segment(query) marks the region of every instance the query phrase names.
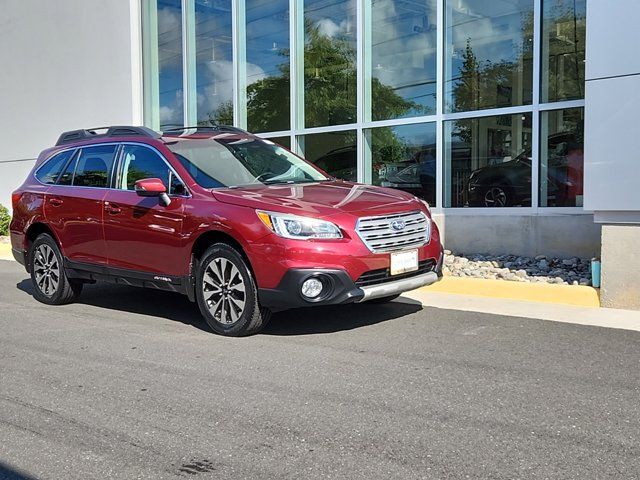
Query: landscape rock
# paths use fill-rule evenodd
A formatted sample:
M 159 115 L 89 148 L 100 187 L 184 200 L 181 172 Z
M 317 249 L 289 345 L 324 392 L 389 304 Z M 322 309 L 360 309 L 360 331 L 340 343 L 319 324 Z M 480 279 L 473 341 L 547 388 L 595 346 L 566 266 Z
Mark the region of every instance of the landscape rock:
M 590 260 L 576 257 L 568 258 L 561 258 L 539 255 L 533 258 L 506 254 L 500 255 L 478 254 L 458 254 L 446 249 L 443 270 L 445 275 L 476 278 L 495 279 L 519 282 L 544 283 L 574 285 L 591 285 Z

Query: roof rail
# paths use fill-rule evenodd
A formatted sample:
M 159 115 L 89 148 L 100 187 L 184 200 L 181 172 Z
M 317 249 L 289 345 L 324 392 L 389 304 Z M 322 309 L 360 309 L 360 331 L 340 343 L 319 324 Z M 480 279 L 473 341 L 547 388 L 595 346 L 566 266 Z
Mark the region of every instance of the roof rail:
M 110 126 L 106 127 L 98 127 L 86 129 L 82 129 L 63 132 L 58 139 L 56 146 L 80 141 L 88 139 L 123 136 L 145 136 L 151 138 L 161 138 L 161 134 L 149 128 L 142 126 Z M 97 133 L 101 130 L 105 130 L 105 133 Z
M 173 134 L 181 132 L 186 132 L 193 129 L 193 133 L 220 132 L 226 132 L 241 133 L 245 134 L 248 133 L 247 131 L 237 127 L 224 125 L 213 125 L 209 126 L 200 125 L 196 126 L 178 126 L 166 128 L 163 131 L 164 134 Z

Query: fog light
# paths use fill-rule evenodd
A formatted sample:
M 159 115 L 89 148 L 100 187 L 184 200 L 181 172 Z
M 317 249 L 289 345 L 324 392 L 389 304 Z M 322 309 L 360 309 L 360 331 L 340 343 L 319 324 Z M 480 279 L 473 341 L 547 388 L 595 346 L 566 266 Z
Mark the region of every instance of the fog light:
M 318 297 L 321 293 L 323 289 L 323 283 L 316 278 L 309 278 L 303 282 L 301 290 L 303 296 L 312 299 Z

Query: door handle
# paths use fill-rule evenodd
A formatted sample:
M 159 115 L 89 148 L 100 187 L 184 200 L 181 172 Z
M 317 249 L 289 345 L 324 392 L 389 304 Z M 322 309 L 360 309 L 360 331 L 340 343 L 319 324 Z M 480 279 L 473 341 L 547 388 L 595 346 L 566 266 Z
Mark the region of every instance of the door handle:
M 109 214 L 114 215 L 118 214 L 122 212 L 122 209 L 116 205 L 108 202 L 105 202 L 105 209 Z
M 54 198 L 49 198 L 48 203 L 55 207 L 57 207 L 62 206 L 64 202 L 63 201 L 63 200 L 59 198 L 53 197 Z

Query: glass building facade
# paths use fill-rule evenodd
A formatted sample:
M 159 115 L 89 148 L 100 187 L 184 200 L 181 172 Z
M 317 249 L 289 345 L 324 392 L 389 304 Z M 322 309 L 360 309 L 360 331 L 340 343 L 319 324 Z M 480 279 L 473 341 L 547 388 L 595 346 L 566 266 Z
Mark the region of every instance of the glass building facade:
M 567 208 L 576 213 L 582 207 L 586 0 L 152 0 L 143 3 L 143 38 L 145 124 L 157 129 L 178 125 L 234 124 L 286 146 L 336 177 L 406 190 L 428 201 L 436 210 L 520 208 L 523 212 Z

